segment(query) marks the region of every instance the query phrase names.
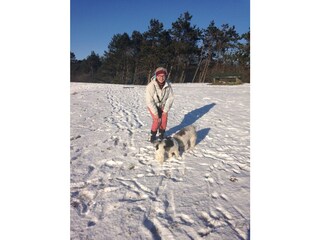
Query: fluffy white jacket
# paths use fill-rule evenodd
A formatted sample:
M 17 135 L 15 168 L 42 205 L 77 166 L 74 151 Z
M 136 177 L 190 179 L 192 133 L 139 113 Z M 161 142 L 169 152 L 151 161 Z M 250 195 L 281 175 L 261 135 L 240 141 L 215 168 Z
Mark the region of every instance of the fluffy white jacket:
M 161 90 L 160 88 L 156 81 L 154 76 L 149 83 L 146 88 L 146 102 L 147 106 L 151 111 L 154 115 L 158 115 L 157 107 L 163 108 L 164 113 L 165 112 L 169 112 L 170 109 L 173 103 L 174 97 L 172 88 L 170 83 L 166 80 L 164 87 Z

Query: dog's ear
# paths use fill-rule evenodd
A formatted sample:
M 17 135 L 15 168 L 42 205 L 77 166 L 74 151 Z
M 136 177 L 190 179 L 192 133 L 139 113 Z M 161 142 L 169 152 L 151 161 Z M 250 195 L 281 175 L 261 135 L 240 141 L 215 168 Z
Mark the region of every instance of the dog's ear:
M 154 146 L 156 149 L 157 151 L 159 148 L 159 146 L 160 142 L 156 142 L 155 144 L 154 142 Z
M 169 137 L 164 140 L 165 142 L 165 147 L 169 147 L 169 148 L 175 145 L 174 144 L 174 143 L 171 137 Z

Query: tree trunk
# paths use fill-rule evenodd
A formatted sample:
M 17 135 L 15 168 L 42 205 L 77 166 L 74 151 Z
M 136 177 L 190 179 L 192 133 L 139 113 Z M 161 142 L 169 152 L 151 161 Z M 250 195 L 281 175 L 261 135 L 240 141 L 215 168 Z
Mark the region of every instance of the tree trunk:
M 201 76 L 199 80 L 199 82 L 205 82 L 206 77 L 210 61 L 211 61 L 212 55 L 212 49 L 209 49 L 208 55 L 206 61 L 205 60 L 205 65 Z
M 94 67 L 90 66 L 91 70 L 91 77 L 93 83 L 94 81 L 94 77 L 93 68 Z
M 129 78 L 131 78 L 130 74 L 131 76 L 130 71 L 130 64 L 128 59 L 127 57 L 126 66 L 126 72 L 125 77 L 126 75 L 125 80 L 126 84 L 132 84 L 132 79 Z
M 185 78 L 185 70 L 184 68 L 181 74 L 181 76 L 179 82 L 182 83 L 184 82 Z
M 201 64 L 202 60 L 203 59 L 200 59 L 196 70 L 192 80 L 192 83 L 194 83 L 195 79 Z
M 171 66 L 169 71 L 169 75 L 168 73 L 167 79 L 169 79 L 171 75 L 172 69 L 174 67 Z
M 151 70 L 149 70 L 147 77 L 148 83 L 150 83 L 151 79 Z
M 134 85 L 136 83 L 137 69 L 137 65 L 135 61 L 135 65 L 133 75 L 133 80 L 132 84 Z
M 199 80 L 200 83 L 204 82 L 204 80 L 206 77 L 207 70 L 208 66 L 208 59 L 205 60 L 205 61 L 203 70 L 200 75 Z
M 192 83 L 194 83 L 196 76 L 200 68 L 203 58 L 203 50 L 204 46 L 202 46 L 201 49 L 201 51 L 198 64 L 194 75 L 192 81 Z

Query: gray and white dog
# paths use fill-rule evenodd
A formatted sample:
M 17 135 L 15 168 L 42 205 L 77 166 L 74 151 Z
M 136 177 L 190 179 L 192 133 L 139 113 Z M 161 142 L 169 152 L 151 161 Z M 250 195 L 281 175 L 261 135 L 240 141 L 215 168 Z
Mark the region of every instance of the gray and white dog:
M 190 149 L 191 150 L 194 148 L 196 143 L 197 137 L 195 126 L 191 125 L 182 129 L 176 133 L 171 137 L 167 137 L 162 140 L 162 141 L 155 143 L 155 149 L 156 147 L 155 156 L 156 160 L 160 162 L 162 164 L 164 160 L 166 155 L 170 158 L 174 155 L 176 156 L 174 157 L 180 157 L 180 151 L 186 151 Z

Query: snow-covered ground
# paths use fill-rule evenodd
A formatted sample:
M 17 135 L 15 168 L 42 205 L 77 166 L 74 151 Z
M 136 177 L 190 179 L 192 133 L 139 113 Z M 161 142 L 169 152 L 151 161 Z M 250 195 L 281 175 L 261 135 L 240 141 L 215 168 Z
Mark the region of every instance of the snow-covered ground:
M 169 115 L 167 134 L 172 134 L 185 126 L 192 124 L 196 125 L 198 138 L 196 148 L 192 151 L 183 153 L 181 159 L 169 159 L 161 166 L 154 158 L 154 146 L 147 141 L 150 132 L 151 118 L 145 106 L 145 86 L 132 86 L 105 84 L 71 83 L 71 137 L 70 181 L 71 239 L 229 239 L 250 239 L 250 84 L 234 86 L 216 86 L 205 84 L 173 84 L 175 100 Z

